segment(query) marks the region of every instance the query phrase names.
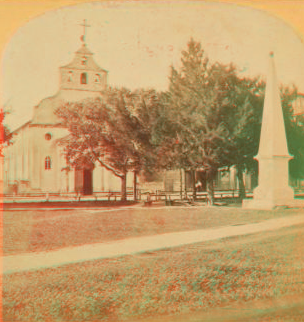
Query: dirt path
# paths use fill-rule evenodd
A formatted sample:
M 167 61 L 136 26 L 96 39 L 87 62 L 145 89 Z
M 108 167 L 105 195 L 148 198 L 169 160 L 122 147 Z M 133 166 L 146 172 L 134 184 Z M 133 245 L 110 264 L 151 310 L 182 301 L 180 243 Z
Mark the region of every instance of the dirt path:
M 267 220 L 258 223 L 198 230 L 172 233 L 167 233 L 158 235 L 124 239 L 112 242 L 92 244 L 65 248 L 54 251 L 44 252 L 30 253 L 19 255 L 2 257 L 3 269 L 4 274 L 21 271 L 32 270 L 56 266 L 60 266 L 65 264 L 104 258 L 108 258 L 167 248 L 230 237 L 250 234 L 282 228 L 304 223 L 304 215 L 286 217 Z

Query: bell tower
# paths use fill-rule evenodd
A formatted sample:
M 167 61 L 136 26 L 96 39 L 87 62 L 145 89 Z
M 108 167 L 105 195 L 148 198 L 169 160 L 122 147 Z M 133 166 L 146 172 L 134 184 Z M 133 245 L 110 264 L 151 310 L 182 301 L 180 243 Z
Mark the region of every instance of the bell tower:
M 108 72 L 97 65 L 93 58 L 93 54 L 87 47 L 86 42 L 86 28 L 90 26 L 86 22 L 86 20 L 84 20 L 83 24 L 80 25 L 84 27 L 83 34 L 80 38 L 82 42 L 82 45 L 79 50 L 76 51 L 74 58 L 70 64 L 60 67 L 60 90 L 67 91 L 101 92 L 105 90 L 107 86 L 107 76 Z
M 83 25 L 84 29 L 81 39 L 82 45 L 78 51 L 76 51 L 74 58 L 71 63 L 60 68 L 60 82 L 59 91 L 54 95 L 44 99 L 34 108 L 34 113 L 32 121 L 32 124 L 59 124 L 60 120 L 56 114 L 56 110 L 61 107 L 64 102 L 72 102 L 81 101 L 88 98 L 94 98 L 102 96 L 107 87 L 107 78 L 108 72 L 97 65 L 93 58 L 93 53 L 88 49 L 85 41 L 86 37 L 86 27 L 89 27 L 84 19 Z

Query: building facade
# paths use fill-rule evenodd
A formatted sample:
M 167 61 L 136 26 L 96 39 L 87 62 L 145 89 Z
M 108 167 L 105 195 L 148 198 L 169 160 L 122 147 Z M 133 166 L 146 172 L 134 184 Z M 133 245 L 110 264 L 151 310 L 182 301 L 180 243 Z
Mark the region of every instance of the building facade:
M 75 192 L 88 195 L 98 191 L 120 191 L 120 180 L 111 172 L 97 164 L 90 167 L 79 169 L 68 169 L 66 159 L 59 141 L 69 134 L 67 129 L 62 126 L 55 112 L 59 108 L 65 103 L 78 101 L 88 98 L 94 98 L 100 96 L 107 87 L 107 78 L 108 72 L 97 65 L 93 58 L 93 54 L 88 48 L 82 36 L 82 46 L 75 54 L 74 59 L 68 64 L 60 68 L 60 82 L 58 92 L 54 95 L 43 99 L 38 105 L 34 107 L 33 118 L 15 131 L 14 130 L 13 144 L 5 148 L 4 153 L 3 178 L 3 193 L 30 193 L 39 192 L 52 193 Z

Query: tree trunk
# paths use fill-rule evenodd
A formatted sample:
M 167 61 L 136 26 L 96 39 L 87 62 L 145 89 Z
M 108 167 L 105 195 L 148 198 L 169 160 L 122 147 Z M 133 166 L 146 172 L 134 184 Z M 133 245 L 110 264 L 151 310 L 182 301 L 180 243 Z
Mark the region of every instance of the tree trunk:
M 210 178 L 208 175 L 207 180 L 207 205 L 209 205 L 213 206 L 214 204 L 214 178 L 210 176 Z
M 193 192 L 193 201 L 196 201 L 196 172 L 194 169 L 192 172 L 192 176 Z
M 183 191 L 182 176 L 182 170 L 180 167 L 180 195 L 181 201 L 183 198 Z
M 127 199 L 127 173 L 125 173 L 125 174 L 121 176 L 121 199 L 122 201 L 126 201 Z
M 184 169 L 184 179 L 185 177 L 184 182 L 184 187 L 185 197 L 188 201 L 187 188 L 187 178 L 186 180 L 187 174 L 186 176 L 186 172 Z
M 137 173 L 138 172 L 134 171 L 133 184 L 133 191 L 134 201 L 138 200 L 137 199 Z
M 244 169 L 243 165 L 237 165 L 236 168 L 236 173 L 238 181 L 239 189 L 239 200 L 241 201 L 246 197 L 245 186 L 243 176 L 243 169 Z

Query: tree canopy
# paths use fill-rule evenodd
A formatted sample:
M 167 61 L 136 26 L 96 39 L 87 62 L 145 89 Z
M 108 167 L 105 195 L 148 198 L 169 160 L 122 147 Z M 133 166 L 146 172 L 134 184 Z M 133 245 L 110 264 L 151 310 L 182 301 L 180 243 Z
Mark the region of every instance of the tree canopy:
M 69 130 L 70 134 L 62 140 L 67 159 L 70 165 L 76 167 L 80 167 L 97 162 L 115 175 L 121 179 L 122 200 L 126 200 L 126 178 L 128 171 L 132 171 L 136 172 L 148 166 L 149 163 L 153 163 L 153 154 L 151 150 L 151 134 L 154 114 L 149 111 L 157 111 L 158 97 L 155 91 L 145 91 L 139 90 L 132 92 L 126 89 L 109 88 L 102 97 L 81 102 L 67 104 L 58 110 L 57 113 L 63 121 L 63 123 Z
M 170 82 L 169 91 L 165 94 L 168 120 L 167 133 L 163 133 L 165 138 L 163 142 L 164 159 L 169 160 L 168 167 L 181 167 L 187 170 L 203 170 L 207 176 L 207 186 L 211 200 L 213 201 L 213 183 L 217 170 L 222 167 L 237 164 L 243 164 L 253 157 L 257 139 L 256 129 L 258 120 L 257 114 L 253 109 L 261 109 L 261 83 L 258 78 L 252 79 L 238 76 L 237 68 L 233 64 L 226 65 L 217 63 L 211 64 L 205 55 L 200 44 L 191 38 L 186 51 L 182 51 L 181 66 L 178 70 L 171 66 Z

